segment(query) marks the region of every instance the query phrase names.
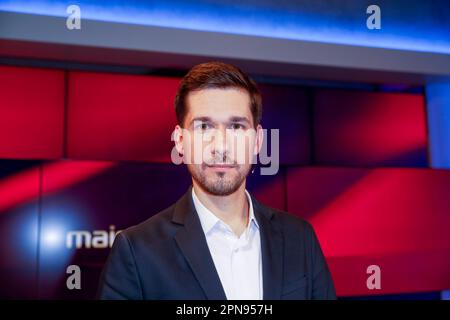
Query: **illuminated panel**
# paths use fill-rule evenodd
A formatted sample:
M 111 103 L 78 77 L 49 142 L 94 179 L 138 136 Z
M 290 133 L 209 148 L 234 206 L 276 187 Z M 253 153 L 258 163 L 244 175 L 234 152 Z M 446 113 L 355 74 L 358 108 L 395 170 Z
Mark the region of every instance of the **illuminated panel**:
M 450 223 L 450 200 L 448 196 L 450 189 L 450 171 L 425 169 L 358 169 L 316 168 L 289 168 L 287 178 L 287 205 L 289 211 L 305 218 L 311 222 L 314 227 L 330 266 L 338 294 L 343 296 L 435 291 L 450 288 L 450 234 L 448 230 Z M 372 264 L 380 265 L 382 274 L 382 290 L 369 290 L 366 286 L 366 268 Z
M 366 27 L 366 20 L 369 16 L 366 12 L 369 3 L 358 1 L 327 1 L 321 0 L 287 1 L 260 0 L 256 1 L 246 0 L 235 2 L 222 0 L 208 1 L 204 0 L 196 1 L 173 0 L 169 1 L 117 0 L 108 3 L 98 0 L 79 0 L 75 3 L 80 6 L 82 18 L 86 19 L 155 26 L 267 37 L 362 46 L 431 52 L 450 53 L 450 46 L 448 32 L 450 28 L 450 21 L 443 13 L 448 12 L 449 5 L 447 0 L 435 0 L 431 2 L 417 1 L 412 5 L 406 5 L 401 1 L 383 1 L 380 5 L 382 13 L 382 30 L 372 30 Z M 66 18 L 67 2 L 62 0 L 16 0 L 0 2 L 0 10 L 43 15 L 57 16 Z
M 173 203 L 185 192 L 191 180 L 185 167 L 169 164 L 127 163 L 119 163 L 95 161 L 61 161 L 44 166 L 43 183 L 44 194 L 42 200 L 40 263 L 40 274 L 39 285 L 41 298 L 94 299 L 98 284 L 100 272 L 109 253 L 109 247 L 112 243 L 109 237 L 111 230 L 118 231 L 142 222 Z M 82 290 L 67 290 L 66 285 L 66 267 L 71 264 L 79 265 L 82 270 Z M 103 246 L 95 245 L 95 231 L 109 233 Z M 77 234 L 82 231 L 84 236 L 77 241 Z
M 71 72 L 69 78 L 68 144 L 68 157 L 73 159 L 100 160 L 129 160 L 159 162 L 170 162 L 170 154 L 173 144 L 170 137 L 176 123 L 173 102 L 180 79 L 174 78 L 137 76 L 80 72 Z
M 85 230 L 89 231 L 97 229 L 92 221 L 98 213 L 86 211 L 86 199 L 73 200 L 71 193 L 79 188 L 84 189 L 95 197 L 101 197 L 100 193 L 95 193 L 85 186 L 91 181 L 103 176 L 115 168 L 117 164 L 112 162 L 64 161 L 51 162 L 43 165 L 41 210 L 39 248 L 39 292 L 40 298 L 64 298 L 68 297 L 79 298 L 86 294 L 93 298 L 92 287 L 97 286 L 98 280 L 92 280 L 92 273 L 88 273 L 89 266 L 81 265 L 76 251 L 67 248 L 67 235 L 71 231 Z M 82 272 L 82 290 L 68 290 L 66 286 L 66 267 L 73 263 L 81 266 Z M 95 258 L 100 252 L 91 250 L 91 262 L 95 263 Z M 85 240 L 85 234 L 78 240 L 74 239 L 74 247 L 80 241 Z
M 444 83 L 434 83 L 428 84 L 426 88 L 427 108 L 427 116 L 429 132 L 430 156 L 430 166 L 433 168 L 450 169 L 450 82 Z
M 37 299 L 37 276 L 38 220 L 39 211 L 38 202 L 40 179 L 40 165 L 39 161 L 0 160 L 0 284 L 0 299 Z
M 402 166 L 425 167 L 427 163 L 427 149 L 426 120 L 423 96 L 411 94 L 354 92 L 341 90 L 319 90 L 315 96 L 314 117 L 315 160 L 322 165 L 365 166 Z
M 63 150 L 64 95 L 64 71 L 0 66 L 0 158 L 27 159 L 46 159 L 61 158 Z

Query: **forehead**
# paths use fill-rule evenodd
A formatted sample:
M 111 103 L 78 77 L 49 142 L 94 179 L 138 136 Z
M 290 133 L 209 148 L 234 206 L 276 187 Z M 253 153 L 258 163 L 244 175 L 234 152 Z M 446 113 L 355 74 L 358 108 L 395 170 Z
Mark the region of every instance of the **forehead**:
M 224 89 L 212 88 L 210 89 L 205 89 L 192 92 L 189 93 L 186 100 L 188 110 L 186 120 L 196 117 L 207 116 L 216 121 L 225 121 L 232 116 L 238 116 L 247 117 L 251 122 L 250 99 L 249 95 L 245 90 L 237 88 L 228 88 Z

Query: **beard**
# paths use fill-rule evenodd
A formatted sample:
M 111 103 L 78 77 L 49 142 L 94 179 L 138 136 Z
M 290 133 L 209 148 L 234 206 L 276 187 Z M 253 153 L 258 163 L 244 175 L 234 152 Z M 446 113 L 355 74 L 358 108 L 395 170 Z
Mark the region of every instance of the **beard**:
M 239 165 L 229 170 L 222 172 L 208 171 L 207 165 L 203 164 L 198 165 L 192 164 L 188 164 L 187 167 L 192 177 L 203 190 L 213 195 L 220 196 L 227 196 L 237 191 L 248 175 L 252 165 Z

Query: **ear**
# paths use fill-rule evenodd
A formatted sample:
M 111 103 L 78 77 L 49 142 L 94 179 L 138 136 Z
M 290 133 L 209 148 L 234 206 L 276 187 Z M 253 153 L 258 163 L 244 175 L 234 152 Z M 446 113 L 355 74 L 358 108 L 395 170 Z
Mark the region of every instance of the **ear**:
M 262 127 L 259 123 L 256 129 L 255 143 L 254 148 L 254 152 L 253 150 L 254 155 L 258 155 L 261 150 L 263 143 L 264 136 L 264 132 Z
M 182 128 L 178 125 L 176 125 L 174 130 L 173 133 L 173 140 L 175 144 L 175 147 L 178 153 L 182 155 L 184 154 L 183 141 L 183 128 Z

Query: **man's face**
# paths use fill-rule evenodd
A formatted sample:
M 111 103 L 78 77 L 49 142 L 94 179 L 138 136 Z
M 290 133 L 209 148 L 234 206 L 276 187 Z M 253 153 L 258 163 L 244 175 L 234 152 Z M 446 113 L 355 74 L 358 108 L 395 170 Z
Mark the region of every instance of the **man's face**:
M 175 130 L 179 133 L 175 138 L 177 150 L 181 153 L 190 173 L 195 181 L 207 192 L 211 194 L 224 196 L 234 193 L 244 182 L 251 168 L 253 156 L 260 151 L 262 140 L 262 129 L 260 125 L 255 129 L 250 108 L 250 97 L 246 91 L 233 88 L 225 89 L 206 89 L 188 93 L 187 100 L 187 114 L 184 121 L 184 131 L 178 125 Z

